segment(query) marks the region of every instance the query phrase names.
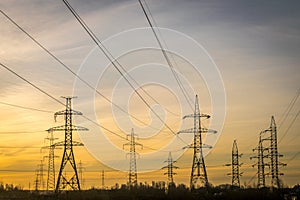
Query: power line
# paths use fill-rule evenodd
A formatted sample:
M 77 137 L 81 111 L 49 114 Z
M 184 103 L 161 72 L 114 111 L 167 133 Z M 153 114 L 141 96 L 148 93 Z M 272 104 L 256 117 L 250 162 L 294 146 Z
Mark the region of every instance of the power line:
M 22 106 L 14 104 L 12 104 L 4 102 L 0 102 L 0 104 L 1 104 L 14 107 L 28 110 L 36 111 L 48 113 L 53 113 L 52 111 L 39 109 L 34 108 L 30 107 Z
M 293 97 L 293 98 L 286 109 L 284 113 L 282 118 L 279 120 L 279 125 L 280 123 L 279 128 L 280 128 L 283 123 L 284 123 L 289 114 L 291 110 L 295 104 L 300 94 L 300 87 L 297 92 L 295 97 Z
M 66 105 L 59 100 L 48 93 L 32 83 L 28 80 L 23 77 L 15 72 L 11 69 L 5 65 L 1 63 L 0 64 L 1 66 L 6 69 L 10 72 L 12 73 L 24 81 L 29 84 L 36 89 L 50 98 L 54 100 L 58 103 L 64 106 Z M 82 116 L 82 117 L 95 124 L 96 124 L 102 128 L 122 138 L 127 140 L 126 137 L 121 136 L 118 134 L 112 131 L 97 123 L 87 117 L 83 115 Z
M 294 160 L 300 153 L 300 151 L 298 152 L 287 161 L 286 164 L 287 164 Z
M 281 142 L 285 136 L 286 136 L 290 129 L 292 127 L 300 113 L 300 108 L 290 124 L 286 130 L 284 134 L 279 141 L 280 144 Z
M 145 99 L 137 90 L 129 80 L 119 68 L 116 64 L 117 62 L 124 72 L 126 72 L 125 70 L 120 64 L 109 52 L 101 42 L 98 38 L 79 15 L 69 3 L 67 0 L 63 0 L 64 3 L 71 12 L 76 19 L 91 38 L 115 68 L 129 85 L 133 90 L 139 97 L 143 102 L 155 115 L 174 135 L 177 135 L 168 125 L 167 123 L 163 121 L 161 117 L 157 114 Z M 127 75 L 133 80 L 134 80 L 128 73 Z M 181 141 L 183 141 L 185 143 L 181 138 L 180 137 Z
M 36 147 L 32 146 L 31 147 L 25 146 L 18 146 L 20 147 L 14 146 L 0 146 L 0 149 L 36 149 L 36 148 L 40 149 L 40 147 Z
M 105 99 L 105 100 L 113 105 L 124 113 L 127 114 L 134 119 L 145 125 L 147 125 L 148 124 L 141 120 L 129 113 L 118 105 L 111 101 L 111 100 L 101 93 L 99 91 L 86 81 L 77 74 L 69 67 L 65 64 L 57 57 L 53 54 L 46 48 L 40 43 L 31 35 L 24 29 L 19 25 L 11 18 L 5 13 L 1 10 L 0 11 L 11 23 L 12 23 L 20 30 L 25 34 L 36 44 L 48 54 L 55 60 L 63 67 L 77 78 L 91 89 L 93 90 L 99 95 Z M 148 126 L 155 129 L 158 129 L 151 126 Z
M 71 73 L 75 76 L 81 81 L 85 84 L 91 89 L 96 91 L 96 93 L 103 97 L 106 100 L 119 109 L 123 112 L 127 114 L 136 120 L 144 124 L 144 125 L 148 125 L 145 122 L 132 115 L 116 104 L 106 97 L 95 88 L 91 86 L 88 82 L 81 78 L 81 77 L 71 70 L 72 69 L 65 64 L 58 58 L 47 49 L 32 36 L 20 26 L 11 18 L 5 13 L 1 10 L 0 11 L 1 13 L 18 28 L 25 34 L 35 43 L 53 58 Z M 102 128 L 111 133 L 115 135 L 119 135 L 109 130 L 104 127 L 102 127 Z M 154 129 L 158 130 L 157 128 L 150 126 L 148 126 Z M 86 119 L 90 121 L 92 121 L 84 116 L 82 116 Z M 94 122 L 92 123 L 97 123 L 95 124 L 99 125 L 98 123 Z M 153 150 L 155 150 L 152 148 L 148 148 Z M 62 104 L 61 101 L 60 104 Z
M 59 100 L 48 93 L 37 86 L 31 82 L 14 71 L 5 65 L 1 63 L 0 64 L 1 66 L 10 72 L 24 81 L 29 84 L 36 89 L 50 98 L 54 100 L 58 103 L 64 106 L 66 105 Z M 96 122 L 84 115 L 81 115 L 83 118 L 98 126 L 103 129 L 112 134 L 122 139 L 129 141 L 129 139 L 124 136 L 121 135 L 103 126 Z M 145 147 L 151 150 L 157 151 L 158 150 L 150 147 Z M 10 147 L 6 147 L 4 148 L 8 148 Z M 20 148 L 22 148 L 21 146 Z
M 1 131 L 0 134 L 28 134 L 31 133 L 29 134 L 34 133 L 39 133 L 44 132 L 44 130 L 42 131 Z
M 165 49 L 163 47 L 156 32 L 148 15 L 141 1 L 142 0 L 138 0 L 145 16 L 148 22 L 155 37 L 159 45 L 164 57 L 166 60 L 169 67 L 170 68 L 173 75 L 181 91 L 185 98 L 191 109 L 192 111 L 193 109 L 193 107 L 191 103 L 192 100 L 189 98 L 188 97 L 187 92 L 184 87 L 177 74 L 174 70 L 174 67 L 167 54 Z M 153 20 L 153 17 L 148 6 L 147 5 L 146 1 L 144 1 L 152 18 Z M 155 22 L 154 19 L 153 21 Z
M 50 98 L 58 103 L 62 105 L 64 105 L 63 103 L 43 90 L 32 83 L 23 77 L 18 74 L 14 71 L 10 69 L 10 68 L 5 65 L 1 63 L 0 64 L 1 66 L 10 72 L 24 81 L 36 89 Z

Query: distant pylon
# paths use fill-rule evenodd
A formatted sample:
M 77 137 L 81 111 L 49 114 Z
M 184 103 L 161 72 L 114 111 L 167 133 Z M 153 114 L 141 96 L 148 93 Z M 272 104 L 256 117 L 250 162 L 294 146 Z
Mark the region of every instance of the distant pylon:
M 243 154 L 239 154 L 238 151 L 237 141 L 235 140 L 234 140 L 232 148 L 232 160 L 231 164 L 227 164 L 227 166 L 231 166 L 232 168 L 232 172 L 227 174 L 232 176 L 232 186 L 239 187 L 240 187 L 240 177 L 242 174 L 239 169 L 239 168 L 242 164 L 239 163 L 239 159 L 242 155 Z
M 38 191 L 39 189 L 40 182 L 39 181 L 39 170 L 38 168 L 35 172 L 36 177 L 34 183 L 35 187 L 35 191 Z
M 55 120 L 58 115 L 65 115 L 65 125 L 60 126 L 52 128 L 53 131 L 65 131 L 65 137 L 64 141 L 55 144 L 55 146 L 63 146 L 64 150 L 61 163 L 56 186 L 56 192 L 60 191 L 65 189 L 80 190 L 80 185 L 75 159 L 73 150 L 73 146 L 83 146 L 83 143 L 73 141 L 73 131 L 87 131 L 88 129 L 83 127 L 72 125 L 72 115 L 82 115 L 82 113 L 77 111 L 72 110 L 71 99 L 74 97 L 62 97 L 66 99 L 66 109 L 62 111 L 57 112 L 54 114 Z M 72 175 L 67 177 L 67 172 L 66 167 L 69 163 L 70 168 L 68 171 Z
M 251 166 L 257 166 L 257 187 L 259 188 L 263 188 L 266 186 L 265 181 L 265 175 L 266 177 L 265 170 L 265 166 L 269 165 L 264 163 L 266 162 L 264 161 L 266 157 L 265 153 L 268 149 L 264 147 L 264 140 L 262 137 L 262 132 L 261 132 L 259 137 L 259 141 L 258 146 L 252 151 L 257 151 L 257 156 L 253 156 L 249 158 L 251 159 L 255 158 L 257 159 L 257 163 Z
M 38 169 L 37 167 L 36 174 L 35 185 L 35 189 L 36 191 L 41 190 L 45 189 L 44 188 L 44 177 L 43 179 L 44 174 L 44 170 L 43 159 L 42 161 L 41 159 L 40 164 L 37 165 Z
M 167 169 L 167 172 L 163 174 L 168 176 L 168 187 L 173 186 L 175 185 L 173 177 L 173 175 L 176 175 L 176 173 L 174 173 L 173 169 L 177 169 L 179 167 L 172 165 L 177 161 L 173 161 L 172 156 L 170 151 L 168 157 L 167 161 L 164 162 L 167 162 L 167 166 L 163 167 L 163 169 Z
M 142 144 L 135 142 L 135 136 L 133 128 L 131 131 L 131 134 L 127 136 L 127 140 L 129 136 L 130 138 L 130 142 L 123 145 L 123 148 L 128 145 L 129 147 L 130 145 L 130 150 L 128 154 L 130 155 L 130 161 L 129 176 L 128 185 L 129 187 L 133 187 L 137 186 L 137 174 L 136 157 L 137 153 L 136 152 L 135 146 L 138 145 L 142 147 L 143 147 Z
M 271 183 L 271 187 L 274 188 L 280 188 L 280 184 L 279 175 L 283 175 L 283 173 L 280 173 L 278 169 L 279 164 L 280 165 L 283 166 L 287 165 L 278 161 L 278 158 L 284 156 L 278 153 L 277 142 L 277 130 L 275 120 L 273 115 L 271 118 L 271 123 L 269 128 L 263 131 L 263 133 L 269 133 L 270 135 L 265 139 L 270 141 L 270 144 L 268 148 L 269 149 L 267 157 L 270 159 L 270 162 L 268 163 L 270 167 Z
M 105 176 L 104 171 L 103 169 L 101 175 L 102 183 L 102 187 L 103 191 L 105 188 L 105 181 L 104 183 L 105 179 Z
M 51 128 L 47 130 L 48 134 L 48 137 L 46 138 L 45 139 L 49 141 L 49 145 L 45 147 L 43 147 L 49 149 L 49 155 L 44 157 L 48 158 L 48 167 L 47 182 L 46 189 L 49 191 L 54 191 L 55 189 L 55 158 L 59 156 L 55 156 L 54 152 L 55 148 L 54 141 L 58 139 L 59 138 L 54 138 L 53 134 L 53 130 Z
M 81 188 L 85 187 L 84 186 L 83 171 L 84 170 L 83 163 L 82 164 L 81 159 L 79 163 L 78 162 L 78 167 L 79 179 L 81 184 Z
M 194 128 L 189 129 L 178 132 L 181 133 L 193 133 L 194 135 L 194 139 L 193 144 L 188 147 L 193 148 L 194 151 L 193 156 L 193 161 L 190 180 L 190 189 L 193 189 L 201 187 L 208 187 L 209 184 L 204 159 L 203 152 L 202 148 L 212 148 L 211 146 L 203 144 L 202 139 L 202 134 L 204 133 L 213 132 L 211 133 L 216 133 L 216 131 L 210 129 L 202 128 L 201 125 L 201 117 L 206 119 L 210 118 L 210 116 L 206 114 L 201 114 L 200 112 L 198 100 L 198 96 L 196 94 L 195 103 L 195 107 L 194 114 L 187 115 L 183 117 L 183 119 L 188 118 L 193 118 L 194 120 Z M 197 183 L 200 182 L 200 184 Z

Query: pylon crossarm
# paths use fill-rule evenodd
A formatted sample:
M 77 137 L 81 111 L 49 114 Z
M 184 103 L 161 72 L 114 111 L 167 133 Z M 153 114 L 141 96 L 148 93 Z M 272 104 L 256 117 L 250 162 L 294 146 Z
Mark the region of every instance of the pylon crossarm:
M 193 118 L 197 117 L 200 118 L 198 117 L 208 118 L 206 119 L 210 118 L 210 115 L 206 114 L 188 114 L 190 115 L 186 115 L 182 118 L 184 119 L 189 118 Z
M 72 131 L 87 131 L 90 130 L 84 127 L 72 125 L 71 128 Z M 52 128 L 53 131 L 64 131 L 66 130 L 66 126 L 64 125 L 60 125 L 62 126 L 57 126 Z
M 278 162 L 278 165 L 284 166 L 288 166 L 287 165 L 286 163 Z
M 65 142 L 63 141 L 59 142 L 58 142 L 52 145 L 56 146 L 54 147 L 59 146 L 64 146 L 65 144 Z
M 72 114 L 70 115 L 82 115 L 82 113 L 78 111 L 72 110 L 69 111 L 68 109 L 68 111 L 64 110 L 56 112 L 54 114 L 55 119 L 58 115 Z
M 142 149 L 143 149 L 143 145 L 139 143 L 135 142 L 135 146 L 140 146 L 141 148 Z
M 80 142 L 74 141 L 72 141 L 72 146 L 84 146 L 84 144 Z
M 74 131 L 87 131 L 90 129 L 80 126 L 74 126 L 73 124 L 72 129 Z
M 177 132 L 177 134 L 184 133 L 194 133 L 194 128 L 189 128 L 191 129 L 180 130 L 182 131 Z
M 52 127 L 52 129 L 51 127 L 52 131 L 65 131 L 65 125 L 61 125 L 61 126 Z
M 203 143 L 201 147 L 203 148 L 207 148 L 211 149 L 213 147 L 210 145 L 204 144 Z
M 189 114 L 191 115 L 186 115 L 182 118 L 184 119 L 189 118 L 194 118 L 195 115 L 193 114 Z
M 194 145 L 192 144 L 185 146 L 181 149 L 194 148 Z
M 260 135 L 264 134 L 264 133 L 272 131 L 270 128 L 268 129 L 266 129 L 260 132 Z
M 201 132 L 206 133 L 211 133 L 215 134 L 218 132 L 216 130 L 204 128 L 201 128 Z

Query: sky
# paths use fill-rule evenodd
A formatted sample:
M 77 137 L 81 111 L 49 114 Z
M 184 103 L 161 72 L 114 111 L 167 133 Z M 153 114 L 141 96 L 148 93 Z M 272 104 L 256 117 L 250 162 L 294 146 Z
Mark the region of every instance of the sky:
M 15 26 L 1 12 L 0 19 L 0 54 L 1 62 L 28 80 L 64 103 L 60 96 L 79 96 L 73 100 L 73 108 L 101 125 L 125 137 L 133 128 L 144 148 L 136 150 L 141 154 L 136 167 L 144 172 L 138 174 L 139 182 L 166 181 L 165 171 L 160 169 L 171 150 L 178 167 L 174 182 L 188 184 L 192 161 L 192 150 L 181 150 L 192 140 L 192 135 L 182 134 L 175 136 L 178 131 L 189 128 L 194 124 L 188 120 L 182 120 L 183 116 L 193 113 L 194 97 L 198 93 L 201 112 L 211 115 L 211 119 L 203 121 L 203 126 L 217 129 L 217 135 L 204 135 L 205 141 L 214 146 L 210 151 L 205 150 L 205 159 L 209 181 L 214 185 L 230 183 L 231 179 L 226 174 L 232 170 L 224 165 L 231 162 L 231 149 L 234 138 L 238 141 L 239 152 L 243 153 L 241 169 L 244 173 L 241 179 L 242 185 L 252 185 L 256 183 L 256 169 L 251 166 L 256 161 L 248 159 L 256 154 L 251 150 L 257 145 L 259 132 L 270 127 L 271 115 L 275 116 L 278 130 L 278 148 L 283 157 L 279 159 L 288 166 L 279 169 L 286 175 L 280 177 L 285 185 L 292 186 L 299 183 L 300 176 L 299 135 L 299 99 L 290 110 L 291 101 L 299 95 L 300 71 L 300 25 L 299 2 L 291 0 L 285 1 L 256 1 L 236 0 L 222 1 L 218 0 L 208 1 L 165 1 L 145 0 L 157 25 L 160 29 L 159 36 L 168 52 L 175 70 L 187 91 L 188 102 L 184 97 L 156 42 L 138 1 L 86 1 L 70 0 L 69 2 L 99 39 L 124 68 L 142 87 L 134 86 L 150 105 L 152 111 L 143 103 L 78 23 L 62 1 L 12 0 L 1 0 L 0 9 L 5 13 L 73 71 L 93 86 L 114 103 L 114 106 L 85 85 L 38 46 Z M 1 121 L 0 126 L 0 181 L 33 188 L 36 167 L 48 152 L 40 149 L 46 144 L 47 129 L 64 123 L 63 117 L 58 117 L 54 122 L 53 113 L 64 109 L 63 106 L 31 86 L 0 66 L 0 117 Z M 106 175 L 105 184 L 109 187 L 117 183 L 126 183 L 129 161 L 122 147 L 127 141 L 110 133 L 77 115 L 74 120 L 76 124 L 89 128 L 87 132 L 74 133 L 74 139 L 83 142 L 85 146 L 74 148 L 77 163 L 82 160 L 83 166 L 84 188 L 101 187 L 101 171 L 105 169 Z M 59 167 L 62 151 L 58 149 L 56 154 L 60 156 L 56 161 L 56 169 Z M 25 109 L 7 104 L 40 109 L 46 112 Z M 63 133 L 56 132 L 57 141 L 63 140 Z M 127 111 L 126 115 L 118 109 L 116 105 Z M 148 92 L 156 101 L 147 96 L 144 91 Z

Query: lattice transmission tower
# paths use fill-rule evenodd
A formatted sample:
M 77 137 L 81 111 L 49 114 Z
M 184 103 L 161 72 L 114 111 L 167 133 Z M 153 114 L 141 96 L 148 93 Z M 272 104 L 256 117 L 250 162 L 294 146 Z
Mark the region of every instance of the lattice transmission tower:
M 81 188 L 84 188 L 84 183 L 83 172 L 85 168 L 84 169 L 83 164 L 80 159 L 80 162 L 78 164 L 78 169 L 79 179 L 81 184 Z
M 102 190 L 105 190 L 105 174 L 103 169 L 101 173 L 101 177 L 102 183 L 101 182 L 102 185 Z
M 38 185 L 40 184 L 39 179 L 39 169 L 36 169 L 35 171 L 35 175 L 36 177 L 34 183 L 35 192 L 36 191 L 38 191 L 40 186 Z
M 240 187 L 240 175 L 241 177 L 242 173 L 240 173 L 240 166 L 243 164 L 239 162 L 239 158 L 243 155 L 241 154 L 239 154 L 238 149 L 237 141 L 235 140 L 234 140 L 232 148 L 232 160 L 231 164 L 227 164 L 226 166 L 231 166 L 232 168 L 232 172 L 227 174 L 231 176 L 232 176 L 232 186 L 239 187 Z
M 279 175 L 283 175 L 284 174 L 279 172 L 279 166 L 285 166 L 286 164 L 279 162 L 278 158 L 283 156 L 282 155 L 278 153 L 277 140 L 277 130 L 275 120 L 273 115 L 271 118 L 271 123 L 269 128 L 261 132 L 259 138 L 259 142 L 258 147 L 253 150 L 258 152 L 258 155 L 251 158 L 257 158 L 258 160 L 257 164 L 258 168 L 258 186 L 259 188 L 264 187 L 266 187 L 266 180 L 265 182 L 266 175 L 271 176 L 271 188 L 280 188 L 281 184 L 280 185 Z M 268 166 L 270 170 L 269 173 L 265 173 L 265 167 Z
M 201 114 L 200 112 L 198 100 L 198 96 L 196 94 L 195 101 L 195 109 L 193 114 L 187 115 L 182 118 L 184 119 L 189 118 L 193 118 L 194 120 L 194 128 L 189 129 L 178 132 L 179 134 L 182 133 L 193 133 L 194 135 L 194 139 L 193 144 L 189 146 L 189 148 L 193 148 L 193 160 L 190 181 L 190 189 L 193 189 L 201 187 L 208 187 L 209 185 L 206 168 L 204 160 L 203 152 L 203 148 L 213 148 L 210 146 L 202 143 L 202 134 L 211 132 L 212 133 L 216 133 L 216 131 L 211 129 L 203 128 L 201 125 L 201 118 L 206 118 L 206 119 L 210 118 L 210 116 L 206 114 Z
M 43 159 L 42 161 L 41 159 L 40 164 L 37 165 L 37 170 L 35 171 L 36 173 L 35 185 L 35 189 L 36 191 L 43 190 L 44 188 L 44 168 Z
M 254 149 L 252 150 L 257 152 L 257 156 L 253 156 L 249 158 L 251 159 L 255 158 L 257 159 L 257 163 L 251 166 L 257 166 L 257 187 L 260 188 L 264 188 L 266 185 L 265 177 L 266 177 L 265 171 L 265 167 L 269 165 L 267 164 L 265 164 L 265 158 L 267 157 L 265 151 L 269 150 L 268 149 L 264 147 L 264 140 L 262 136 L 262 132 L 261 132 L 259 137 L 259 141 L 258 146 Z
M 279 175 L 283 175 L 283 173 L 280 173 L 279 170 L 279 166 L 285 166 L 286 164 L 279 162 L 279 157 L 280 157 L 284 156 L 278 153 L 277 138 L 277 130 L 275 120 L 273 115 L 271 118 L 271 120 L 270 127 L 262 132 L 268 134 L 268 137 L 264 140 L 268 140 L 269 141 L 268 152 L 267 156 L 269 159 L 270 172 L 269 174 L 271 177 L 271 187 L 274 188 L 280 188 L 281 183 L 280 185 Z
M 49 141 L 49 145 L 45 147 L 43 147 L 49 149 L 49 155 L 44 157 L 48 159 L 48 167 L 47 180 L 46 189 L 49 191 L 54 191 L 55 189 L 55 158 L 59 157 L 57 156 L 55 156 L 55 148 L 54 141 L 58 139 L 59 138 L 54 138 L 53 132 L 52 128 L 51 128 L 47 130 L 48 134 L 48 137 L 44 139 Z
M 61 190 L 69 189 L 76 190 L 80 190 L 80 184 L 75 159 L 73 148 L 75 146 L 83 146 L 83 144 L 79 142 L 73 141 L 73 131 L 87 131 L 87 128 L 73 125 L 72 119 L 73 115 L 82 115 L 82 113 L 77 111 L 72 110 L 72 106 L 71 101 L 73 97 L 62 97 L 66 99 L 66 106 L 65 110 L 57 112 L 54 115 L 55 120 L 58 115 L 63 115 L 65 120 L 65 124 L 61 126 L 51 128 L 54 131 L 65 131 L 65 136 L 64 141 L 56 143 L 55 146 L 63 146 L 64 149 L 57 182 L 55 191 L 57 192 Z M 69 177 L 68 174 L 72 174 Z
M 127 140 L 129 136 L 130 138 L 130 142 L 123 145 L 123 149 L 125 146 L 129 146 L 130 148 L 129 153 L 128 153 L 130 157 L 130 162 L 129 175 L 128 186 L 131 188 L 137 186 L 138 183 L 137 178 L 137 174 L 136 157 L 137 154 L 136 149 L 136 145 L 143 147 L 142 144 L 138 143 L 135 140 L 135 136 L 133 128 L 131 131 L 131 134 L 127 136 Z
M 170 151 L 168 157 L 168 159 L 164 162 L 167 162 L 167 166 L 163 167 L 163 169 L 167 169 L 167 172 L 163 174 L 168 176 L 168 187 L 175 186 L 175 181 L 174 183 L 173 175 L 177 175 L 176 174 L 173 169 L 177 169 L 178 167 L 173 164 L 177 161 L 173 161 L 172 156 Z

